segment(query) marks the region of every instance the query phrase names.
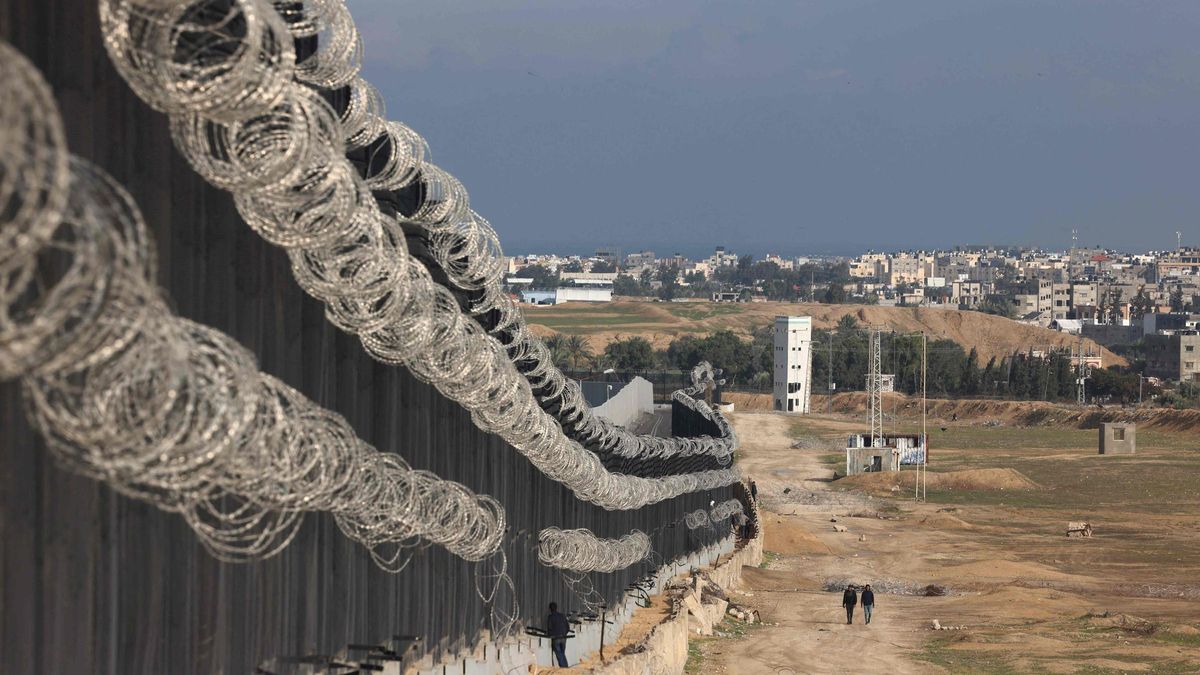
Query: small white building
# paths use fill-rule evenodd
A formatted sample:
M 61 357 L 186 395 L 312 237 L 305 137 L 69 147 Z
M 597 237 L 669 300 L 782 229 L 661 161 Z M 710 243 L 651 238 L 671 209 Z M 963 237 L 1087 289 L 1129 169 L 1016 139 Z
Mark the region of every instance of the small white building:
M 774 406 L 776 410 L 791 412 L 806 413 L 810 410 L 812 349 L 812 321 L 810 316 L 797 317 L 779 316 L 775 320 L 774 339 L 774 386 L 773 390 Z
M 924 434 L 888 434 L 874 438 L 869 434 L 855 434 L 848 438 L 846 452 L 846 475 L 855 475 L 861 473 L 887 471 L 899 471 L 902 465 L 921 465 L 927 462 L 927 440 Z
M 611 286 L 602 287 L 562 286 L 556 289 L 555 304 L 568 302 L 611 302 L 613 290 Z

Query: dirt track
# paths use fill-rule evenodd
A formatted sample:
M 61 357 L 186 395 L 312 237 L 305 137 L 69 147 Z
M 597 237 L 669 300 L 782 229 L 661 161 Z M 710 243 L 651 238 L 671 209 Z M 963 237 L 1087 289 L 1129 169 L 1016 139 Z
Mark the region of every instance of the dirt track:
M 869 571 L 872 564 L 865 559 L 857 560 L 857 547 L 845 541 L 850 537 L 815 534 L 809 529 L 832 530 L 828 522 L 831 513 L 851 509 L 871 509 L 872 500 L 848 495 L 831 495 L 826 486 L 833 473 L 820 465 L 811 451 L 777 452 L 789 446 L 788 418 L 778 415 L 737 416 L 737 430 L 742 439 L 742 471 L 756 479 L 764 505 L 797 516 L 768 516 L 766 549 L 782 555 L 768 570 L 750 570 L 744 576 L 746 602 L 758 608 L 768 625 L 751 633 L 751 638 L 712 646 L 713 663 L 703 671 L 755 674 L 882 672 L 891 673 L 926 673 L 924 666 L 906 658 L 906 652 L 919 647 L 921 639 L 916 623 L 902 602 L 881 598 L 871 626 L 863 625 L 860 612 L 854 625 L 846 625 L 839 594 L 821 590 L 820 577 L 836 570 L 844 576 L 858 570 Z M 818 564 L 809 556 L 822 555 L 825 562 Z M 820 498 L 816 504 L 802 501 L 813 496 Z M 797 490 L 810 494 L 797 497 Z M 793 521 L 806 523 L 798 527 Z

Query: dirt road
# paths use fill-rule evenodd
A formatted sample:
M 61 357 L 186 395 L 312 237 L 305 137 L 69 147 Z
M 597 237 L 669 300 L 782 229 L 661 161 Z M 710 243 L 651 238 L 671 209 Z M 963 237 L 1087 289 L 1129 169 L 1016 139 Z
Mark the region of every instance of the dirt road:
M 879 522 L 862 519 L 868 527 L 854 523 L 855 534 L 833 532 L 831 517 L 850 508 L 871 509 L 873 500 L 852 494 L 832 494 L 827 487 L 833 473 L 817 460 L 822 448 L 790 449 L 789 417 L 769 413 L 736 415 L 735 426 L 741 439 L 741 468 L 758 483 L 760 499 L 768 509 L 793 515 L 768 516 L 766 549 L 779 555 L 766 570 L 750 570 L 745 574 L 743 593 L 747 602 L 759 608 L 767 625 L 754 631 L 751 639 L 712 645 L 712 662 L 703 671 L 754 674 L 849 673 L 932 673 L 930 666 L 912 661 L 906 655 L 921 645 L 917 620 L 907 606 L 913 599 L 880 596 L 871 625 L 864 625 L 860 607 L 851 626 L 846 624 L 840 593 L 821 590 L 822 579 L 829 575 L 870 580 L 875 560 L 843 541 L 866 534 L 869 542 L 881 535 Z M 819 528 L 835 536 L 810 534 Z

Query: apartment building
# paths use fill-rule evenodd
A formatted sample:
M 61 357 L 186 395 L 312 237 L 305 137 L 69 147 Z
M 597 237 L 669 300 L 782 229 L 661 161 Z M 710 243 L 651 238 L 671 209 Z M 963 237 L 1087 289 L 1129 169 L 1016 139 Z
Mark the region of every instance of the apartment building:
M 883 253 L 867 253 L 849 262 L 849 273 L 851 277 L 866 279 L 885 279 L 890 269 L 890 256 Z
M 1142 340 L 1146 361 L 1146 374 L 1151 377 L 1155 377 L 1167 380 L 1196 382 L 1200 380 L 1200 334 L 1194 331 L 1172 333 L 1174 334 L 1156 334 L 1144 336 Z
M 1072 318 L 1072 302 L 1071 285 L 1064 283 L 1056 283 L 1052 285 L 1052 318 L 1056 320 Z
M 951 293 L 950 302 L 965 308 L 976 308 L 992 290 L 991 285 L 978 281 L 960 280 L 950 283 Z
M 785 259 L 775 254 L 767 254 L 764 260 L 767 262 L 775 263 L 781 270 L 792 270 L 794 266 L 792 259 Z
M 909 284 L 922 284 L 926 275 L 926 265 L 923 257 L 900 255 L 891 258 L 889 271 L 887 277 L 887 283 L 893 287 Z
M 1159 280 L 1181 277 L 1200 275 L 1200 248 L 1192 247 L 1183 247 L 1176 251 L 1163 254 L 1156 259 L 1156 273 Z
M 1097 301 L 1097 285 L 1092 283 L 1052 283 L 1050 311 L 1053 319 L 1078 319 L 1077 308 L 1094 307 Z
M 1017 317 L 1025 317 L 1034 313 L 1049 313 L 1053 311 L 1054 283 L 1038 279 L 1036 292 L 1027 294 L 1017 294 L 1013 296 L 1013 301 L 1016 306 Z
M 624 267 L 640 267 L 654 264 L 656 259 L 654 251 L 644 250 L 639 252 L 629 254 L 625 256 Z

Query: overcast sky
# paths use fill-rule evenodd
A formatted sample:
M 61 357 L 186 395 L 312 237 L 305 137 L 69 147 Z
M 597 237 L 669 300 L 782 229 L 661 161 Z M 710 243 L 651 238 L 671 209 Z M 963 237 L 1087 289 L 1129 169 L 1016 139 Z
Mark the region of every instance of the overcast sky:
M 632 1 L 594 0 L 348 0 L 365 42 L 365 75 L 383 91 L 391 118 L 405 122 L 428 139 L 435 161 L 465 182 L 474 208 L 493 223 L 508 254 L 551 250 L 585 252 L 602 245 L 696 254 L 722 244 L 739 252 L 795 254 L 982 243 L 1069 247 L 1071 227 L 1079 228 L 1081 243 L 1140 249 L 1173 247 L 1178 229 L 1186 242 L 1200 243 L 1200 0 L 834 0 Z

